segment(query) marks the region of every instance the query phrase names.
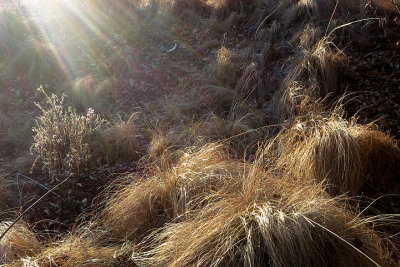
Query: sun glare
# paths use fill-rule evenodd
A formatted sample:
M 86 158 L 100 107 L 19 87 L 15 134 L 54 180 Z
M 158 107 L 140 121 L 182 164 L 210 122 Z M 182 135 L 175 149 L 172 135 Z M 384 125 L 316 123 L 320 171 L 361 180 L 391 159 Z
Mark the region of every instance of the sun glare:
M 17 5 L 20 13 L 30 20 L 31 25 L 39 34 L 37 42 L 48 47 L 56 60 L 59 66 L 68 78 L 73 79 L 79 73 L 77 65 L 82 66 L 82 58 L 85 58 L 89 67 L 108 65 L 104 61 L 104 45 L 113 40 L 119 44 L 123 40 L 115 40 L 115 32 L 121 32 L 126 24 L 126 19 L 133 16 L 127 7 L 122 5 L 122 1 L 96 1 L 58 0 L 54 1 L 46 0 L 21 0 Z M 118 10 L 118 14 L 110 15 L 109 8 L 110 4 L 114 5 L 113 10 Z M 112 46 L 113 53 L 118 54 L 125 53 L 120 49 Z M 122 55 L 121 58 L 127 58 Z

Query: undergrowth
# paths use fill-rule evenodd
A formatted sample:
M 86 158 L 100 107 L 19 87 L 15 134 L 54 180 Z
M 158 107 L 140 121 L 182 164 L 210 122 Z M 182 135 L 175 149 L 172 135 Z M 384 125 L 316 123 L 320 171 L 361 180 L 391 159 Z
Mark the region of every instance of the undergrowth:
M 377 29 L 392 35 L 386 28 L 389 19 L 396 23 L 396 1 L 270 0 L 147 0 L 95 1 L 87 0 L 72 5 L 59 3 L 65 17 L 71 16 L 71 27 L 60 28 L 66 42 L 58 48 L 69 49 L 63 66 L 48 36 L 36 32 L 29 40 L 30 27 L 16 15 L 24 12 L 5 14 L 0 22 L 0 38 L 7 37 L 0 45 L 0 53 L 9 63 L 0 62 L 1 75 L 22 75 L 32 83 L 43 82 L 34 98 L 29 89 L 0 92 L 0 153 L 16 150 L 12 144 L 31 144 L 31 155 L 42 169 L 32 168 L 32 175 L 49 175 L 42 182 L 55 185 L 69 178 L 68 184 L 57 192 L 63 199 L 70 188 L 73 195 L 85 198 L 87 214 L 80 215 L 70 232 L 45 238 L 24 222 L 17 223 L 0 241 L 0 261 L 8 266 L 320 266 L 398 266 L 398 231 L 398 215 L 370 211 L 369 205 L 356 200 L 362 196 L 377 198 L 386 196 L 400 181 L 400 153 L 398 141 L 372 124 L 356 124 L 357 118 L 346 119 L 339 107 L 345 93 L 342 83 L 348 69 L 349 46 L 355 44 L 372 45 L 366 42 Z M 36 115 L 32 140 L 12 133 L 20 124 L 28 128 L 32 115 Z M 107 182 L 106 188 L 87 205 L 86 191 L 103 187 L 100 178 Z M 6 197 L 15 188 L 1 179 L 0 188 Z M 18 45 L 13 47 L 8 37 L 14 30 Z M 11 226 L 10 218 L 0 224 L 1 232 Z M 11 204 L 0 198 L 0 210 L 8 209 Z M 13 81 L 12 86 L 17 86 L 24 81 Z M 71 96 L 67 100 L 64 90 Z

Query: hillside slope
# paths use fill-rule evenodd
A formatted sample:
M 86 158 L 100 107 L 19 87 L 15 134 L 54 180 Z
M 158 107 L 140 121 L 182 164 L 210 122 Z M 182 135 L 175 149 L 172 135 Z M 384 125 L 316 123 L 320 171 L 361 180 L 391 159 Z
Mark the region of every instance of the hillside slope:
M 0 151 L 1 187 L 0 264 L 7 266 L 366 266 L 399 266 L 398 244 L 400 197 L 400 150 L 398 144 L 400 133 L 400 15 L 398 1 L 271 0 L 183 0 L 53 1 L 12 1 L 0 9 Z

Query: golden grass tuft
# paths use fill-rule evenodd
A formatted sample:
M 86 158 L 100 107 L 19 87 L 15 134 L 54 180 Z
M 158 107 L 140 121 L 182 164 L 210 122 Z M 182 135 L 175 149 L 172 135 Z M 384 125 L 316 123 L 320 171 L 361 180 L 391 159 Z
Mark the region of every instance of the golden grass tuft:
M 323 112 L 326 108 L 327 104 L 334 99 L 333 97 L 340 97 L 343 93 L 339 85 L 340 78 L 343 71 L 343 63 L 339 53 L 330 47 L 328 40 L 324 38 L 320 40 L 314 46 L 312 43 L 319 34 L 314 31 L 312 27 L 307 27 L 304 31 L 298 38 L 301 45 L 294 59 L 290 64 L 284 79 L 280 87 L 271 98 L 269 110 L 272 116 L 276 117 L 278 121 L 283 121 L 288 119 L 292 119 L 297 116 L 304 116 L 312 112 L 316 113 Z
M 32 256 L 36 253 L 41 249 L 41 245 L 35 234 L 31 231 L 25 223 L 19 222 L 10 229 L 6 234 L 0 241 L 0 263 L 8 263 L 13 261 L 19 258 L 24 257 Z M 10 226 L 12 222 L 8 221 L 4 221 L 0 223 L 0 234 L 3 234 L 6 229 Z
M 66 239 L 57 243 L 52 244 L 49 247 L 33 257 L 25 257 L 14 262 L 9 266 L 39 266 L 43 267 L 58 266 L 63 266 L 67 267 L 72 266 L 85 266 L 89 267 L 106 266 L 123 266 L 120 261 L 121 261 L 124 253 L 121 248 L 113 247 L 106 247 L 100 246 L 88 239 L 82 238 L 78 236 L 71 236 Z
M 375 266 L 374 262 L 379 264 L 383 263 L 384 251 L 381 240 L 374 231 L 370 229 L 362 219 L 342 205 L 341 200 L 329 197 L 320 185 L 313 185 L 309 183 L 298 183 L 275 177 L 265 171 L 261 163 L 250 165 L 242 165 L 244 172 L 234 174 L 238 183 L 243 185 L 228 193 L 216 190 L 209 196 L 219 200 L 203 206 L 199 212 L 188 214 L 185 220 L 168 224 L 147 238 L 142 252 L 134 253 L 133 258 L 139 266 L 336 266 Z
M 208 144 L 197 152 L 185 153 L 174 166 L 166 167 L 154 167 L 147 176 L 141 179 L 134 177 L 135 181 L 130 184 L 119 189 L 113 194 L 106 204 L 105 210 L 103 213 L 103 222 L 113 235 L 122 238 L 126 237 L 131 240 L 138 241 L 142 239 L 152 231 L 162 226 L 166 223 L 179 219 L 187 210 L 192 210 L 202 206 L 209 193 L 227 185 L 233 186 L 237 183 L 231 179 L 231 173 L 238 172 L 237 165 L 232 163 L 227 156 L 225 150 L 221 145 L 213 144 Z M 230 165 L 230 170 L 225 168 Z
M 371 127 L 358 125 L 349 122 L 336 116 L 329 117 L 331 118 L 310 120 L 295 125 L 277 138 L 279 145 L 278 150 L 280 154 L 277 164 L 278 168 L 282 168 L 291 175 L 318 182 L 326 181 L 332 188 L 328 189 L 332 193 L 348 192 L 352 195 L 358 195 L 368 187 L 384 186 L 394 179 L 399 178 L 400 172 L 400 151 L 395 141 L 388 135 L 379 131 L 371 129 Z
M 320 40 L 312 47 L 306 48 L 312 44 L 313 35 L 315 34 L 312 29 L 308 30 L 306 29 L 300 38 L 300 42 L 305 46 L 298 56 L 299 61 L 289 73 L 285 82 L 288 88 L 293 87 L 293 84 L 301 82 L 306 85 L 304 93 L 315 98 L 324 98 L 332 94 L 339 96 L 343 93 L 339 90 L 339 85 L 341 70 L 340 66 L 341 62 L 340 54 L 334 51 L 330 46 L 328 41 L 324 38 Z
M 151 140 L 148 150 L 147 154 L 148 154 L 150 158 L 153 162 L 158 161 L 161 159 L 165 158 L 165 156 L 168 156 L 168 150 L 171 145 L 172 145 L 173 141 L 171 136 L 169 135 L 163 135 L 161 132 L 154 134 Z

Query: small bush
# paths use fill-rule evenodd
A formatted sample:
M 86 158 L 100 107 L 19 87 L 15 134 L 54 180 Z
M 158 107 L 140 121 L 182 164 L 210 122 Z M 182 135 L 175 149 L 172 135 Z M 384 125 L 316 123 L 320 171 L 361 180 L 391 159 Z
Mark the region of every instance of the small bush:
M 94 113 L 94 109 L 88 109 L 87 115 L 79 115 L 70 106 L 66 109 L 63 107 L 65 95 L 62 95 L 60 98 L 55 95 L 48 96 L 42 87 L 37 89 L 46 96 L 46 105 L 44 108 L 41 104 L 36 103 L 42 113 L 36 120 L 36 126 L 32 129 L 34 133 L 34 142 L 31 148 L 31 153 L 37 156 L 41 161 L 44 169 L 48 171 L 52 182 L 57 182 L 64 179 L 69 176 L 73 177 L 75 182 L 79 179 L 82 166 L 90 157 L 89 146 L 86 139 L 92 134 L 95 129 L 101 125 L 102 121 Z

